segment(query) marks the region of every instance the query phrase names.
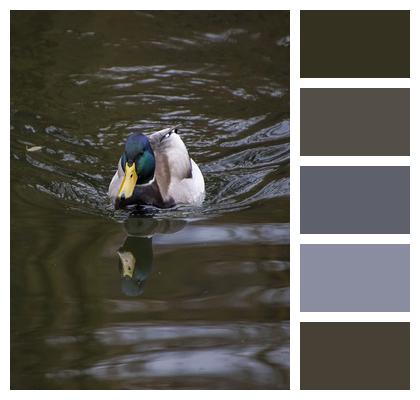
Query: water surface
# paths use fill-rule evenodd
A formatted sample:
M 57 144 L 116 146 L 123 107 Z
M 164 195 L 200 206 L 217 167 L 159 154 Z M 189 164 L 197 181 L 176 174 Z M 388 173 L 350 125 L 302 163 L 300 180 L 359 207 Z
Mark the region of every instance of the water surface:
M 22 389 L 79 389 L 168 388 L 287 389 L 289 383 L 289 12 L 13 12 L 11 19 L 11 242 L 11 387 Z M 125 211 L 114 212 L 105 194 L 128 133 L 135 131 L 149 133 L 177 123 L 191 155 L 204 173 L 208 198 L 200 209 L 182 207 L 163 211 L 148 209 L 146 215 L 130 215 Z M 135 259 L 131 270 L 120 262 L 121 253 Z

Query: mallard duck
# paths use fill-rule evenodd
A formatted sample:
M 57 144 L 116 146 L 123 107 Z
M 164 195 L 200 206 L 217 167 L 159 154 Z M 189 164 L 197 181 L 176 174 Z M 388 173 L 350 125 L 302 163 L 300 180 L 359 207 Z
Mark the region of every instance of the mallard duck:
M 128 236 L 124 244 L 117 252 L 119 259 L 119 266 L 122 292 L 129 296 L 138 296 L 142 294 L 144 289 L 144 286 L 153 268 L 153 253 L 152 238 L 146 237 L 140 237 Z
M 124 221 L 125 231 L 127 235 L 124 242 L 118 249 L 119 267 L 122 292 L 128 296 L 138 296 L 142 294 L 147 281 L 152 271 L 153 265 L 153 236 L 156 234 L 162 235 L 167 234 L 171 235 L 176 232 L 181 231 L 186 225 L 186 221 L 178 219 L 160 219 L 131 216 Z
M 126 140 L 124 151 L 118 163 L 117 170 L 110 183 L 108 193 L 116 209 L 134 204 L 155 206 L 159 208 L 168 208 L 180 204 L 199 205 L 203 202 L 205 195 L 205 187 L 203 175 L 195 162 L 190 158 L 187 148 L 178 133 L 177 128 L 170 127 L 147 136 L 141 133 L 132 133 Z

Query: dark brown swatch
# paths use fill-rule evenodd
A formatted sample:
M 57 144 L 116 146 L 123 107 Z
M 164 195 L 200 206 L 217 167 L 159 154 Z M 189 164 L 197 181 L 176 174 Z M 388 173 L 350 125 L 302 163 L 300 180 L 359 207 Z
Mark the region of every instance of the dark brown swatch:
M 301 370 L 300 375 L 301 389 L 337 389 L 342 390 L 355 389 L 359 390 L 374 389 L 397 389 L 408 390 L 410 386 L 410 324 L 406 322 L 306 322 L 301 324 Z
M 337 88 L 331 89 L 316 88 L 312 89 L 301 89 L 301 156 L 410 156 L 410 90 L 406 88 Z
M 406 78 L 410 77 L 410 12 L 405 10 L 309 10 L 303 10 L 300 15 L 300 48 L 301 78 L 330 78 L 347 77 L 386 78 L 391 77 Z

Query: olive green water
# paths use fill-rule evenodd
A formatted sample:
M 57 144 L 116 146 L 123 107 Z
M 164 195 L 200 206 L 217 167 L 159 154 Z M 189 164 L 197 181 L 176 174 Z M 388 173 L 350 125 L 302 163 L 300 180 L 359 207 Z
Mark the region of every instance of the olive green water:
M 15 389 L 130 389 L 153 388 L 252 389 L 288 389 L 289 379 L 289 12 L 54 12 L 13 12 L 11 18 L 11 385 Z M 184 207 L 163 211 L 147 209 L 144 214 L 132 215 L 125 211 L 114 212 L 105 195 L 128 133 L 134 131 L 148 133 L 179 123 L 182 138 L 205 176 L 207 195 L 204 205 L 197 209 Z M 131 272 L 123 268 L 118 253 L 130 254 L 133 263 Z

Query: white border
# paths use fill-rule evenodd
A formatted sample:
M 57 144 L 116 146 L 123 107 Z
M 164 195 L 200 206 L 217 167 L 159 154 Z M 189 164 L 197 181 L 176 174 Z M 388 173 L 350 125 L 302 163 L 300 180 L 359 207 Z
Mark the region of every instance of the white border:
M 300 78 L 300 88 L 410 88 L 410 78 L 373 78 L 375 79 L 367 78 Z
M 374 156 L 376 157 L 368 156 L 300 156 L 299 158 L 301 166 L 410 166 L 410 156 Z
M 295 390 L 299 388 L 300 384 L 299 376 L 300 362 L 300 318 L 298 318 L 300 307 L 300 289 L 299 285 L 300 279 L 300 250 L 299 245 L 300 223 L 300 168 L 299 164 L 300 142 L 300 104 L 300 84 L 299 80 L 300 72 L 300 12 L 297 8 L 290 11 L 290 130 L 290 223 L 290 337 L 290 390 Z
M 0 121 L 2 125 L 1 168 L 3 180 L 3 193 L 10 192 L 9 147 L 9 104 L 10 100 L 9 61 L 10 37 L 9 14 L 10 9 L 172 9 L 218 9 L 222 10 L 241 9 L 291 10 L 291 104 L 291 270 L 291 391 L 265 391 L 262 395 L 268 399 L 287 398 L 335 399 L 339 397 L 345 399 L 357 396 L 365 400 L 377 395 L 384 399 L 405 398 L 416 398 L 420 395 L 419 384 L 420 371 L 419 364 L 419 345 L 420 297 L 418 285 L 420 275 L 419 232 L 420 215 L 417 207 L 420 203 L 418 184 L 420 175 L 418 158 L 420 129 L 419 118 L 419 64 L 418 59 L 420 31 L 419 2 L 415 0 L 283 0 L 261 0 L 256 3 L 248 0 L 217 0 L 196 2 L 180 0 L 131 1 L 123 0 L 116 2 L 107 0 L 39 1 L 2 1 L 0 25 L 3 61 L 1 65 L 3 83 L 1 117 Z M 299 156 L 299 87 L 411 87 L 411 157 L 402 159 L 400 165 L 411 165 L 411 235 L 388 235 L 363 237 L 363 235 L 339 235 L 338 243 L 370 242 L 375 243 L 411 243 L 411 313 L 354 313 L 345 315 L 346 320 L 361 320 L 365 319 L 387 321 L 398 319 L 411 321 L 411 391 L 299 391 L 299 320 L 325 321 L 342 318 L 334 313 L 299 313 L 299 243 L 334 243 L 334 238 L 327 235 L 299 235 L 299 203 L 299 165 L 315 165 L 313 160 Z M 299 9 L 411 9 L 411 79 L 359 79 L 300 79 L 299 62 Z M 9 364 L 10 338 L 9 334 L 10 276 L 6 261 L 1 282 L 1 309 L 4 322 L 1 337 L 3 361 L 0 369 L 1 394 L 3 398 L 29 398 L 42 400 L 59 396 L 64 399 L 92 396 L 112 399 L 118 394 L 113 391 L 26 391 L 9 391 Z M 261 395 L 253 391 L 143 391 L 125 391 L 121 394 L 128 399 L 140 396 L 150 399 L 194 399 L 198 396 L 204 399 L 212 399 L 215 395 L 246 400 Z M 2 254 L 6 260 L 10 260 L 9 246 L 10 232 L 9 195 L 3 195 L 1 199 L 2 209 L 6 214 L 2 232 Z M 363 158 L 358 165 L 397 165 L 395 159 L 381 158 Z M 355 160 L 346 158 L 342 165 L 354 165 Z M 338 165 L 331 163 L 323 156 L 322 165 Z
M 315 313 L 303 312 L 298 312 L 300 322 L 357 322 L 378 322 L 387 321 L 411 323 L 411 390 L 406 392 L 400 391 L 394 392 L 395 396 L 419 396 L 419 371 L 418 362 L 419 358 L 417 324 L 419 317 L 419 296 L 417 287 L 419 258 L 418 249 L 417 233 L 419 218 L 415 204 L 419 204 L 418 191 L 418 181 L 419 173 L 415 158 L 418 153 L 418 104 L 418 51 L 414 44 L 419 36 L 417 27 L 419 23 L 418 10 L 414 7 L 414 2 L 408 5 L 403 2 L 394 2 L 398 9 L 410 9 L 411 29 L 411 59 L 410 78 L 398 79 L 352 79 L 344 78 L 322 79 L 308 79 L 300 78 L 300 71 L 292 70 L 291 74 L 298 83 L 294 85 L 303 88 L 410 88 L 411 101 L 410 106 L 410 157 L 389 157 L 385 156 L 377 157 L 318 157 L 300 156 L 298 149 L 294 149 L 291 154 L 291 170 L 295 170 L 291 182 L 291 193 L 292 203 L 291 219 L 293 227 L 291 237 L 292 246 L 291 253 L 292 275 L 296 278 L 291 281 L 291 304 L 300 304 L 300 290 L 295 286 L 299 284 L 296 277 L 300 275 L 300 244 L 377 243 L 398 243 L 410 244 L 411 261 L 410 276 L 410 312 L 341 312 L 319 312 Z M 300 166 L 357 166 L 410 166 L 410 191 L 411 230 L 409 235 L 320 235 L 296 234 L 300 224 L 300 179 L 296 177 L 300 174 Z M 292 136 L 295 142 L 299 141 L 300 108 L 295 93 L 291 108 L 295 110 L 291 124 L 293 131 Z M 336 5 L 330 9 L 388 9 L 389 2 L 380 2 L 380 7 L 374 7 L 371 2 L 366 2 L 367 7 L 359 7 L 359 2 L 355 1 L 351 7 L 341 7 Z M 294 363 L 299 362 L 300 350 L 298 346 L 290 355 Z M 357 396 L 369 399 L 372 395 L 372 391 L 357 391 Z M 293 380 L 292 391 L 299 388 L 299 377 Z M 319 398 L 330 395 L 329 391 L 321 391 Z M 318 5 L 325 2 L 314 2 L 317 9 L 322 9 Z M 381 391 L 381 396 L 386 397 L 389 392 Z M 293 368 L 292 375 L 298 374 L 298 370 Z M 294 34 L 291 38 L 291 47 L 295 40 Z M 311 393 L 316 393 L 314 397 L 318 397 L 319 392 L 307 391 Z M 297 340 L 295 334 L 290 341 Z M 292 313 L 291 317 L 292 321 L 296 314 Z M 294 320 L 292 326 L 298 325 Z M 339 397 L 344 391 L 339 391 Z

